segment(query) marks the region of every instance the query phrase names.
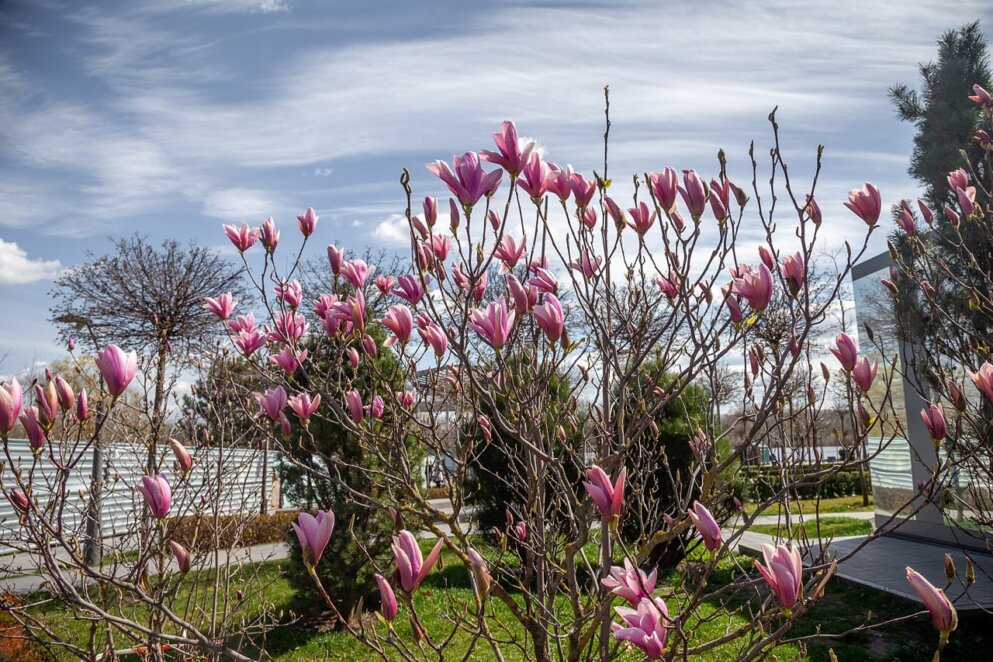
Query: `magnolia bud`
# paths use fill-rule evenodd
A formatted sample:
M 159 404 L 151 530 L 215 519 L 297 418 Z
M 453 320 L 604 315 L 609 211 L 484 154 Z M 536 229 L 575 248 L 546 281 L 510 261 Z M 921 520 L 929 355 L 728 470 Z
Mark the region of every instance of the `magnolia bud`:
M 956 571 L 954 561 L 950 553 L 946 553 L 944 556 L 944 567 L 947 580 L 950 582 L 954 579 L 956 575 Z

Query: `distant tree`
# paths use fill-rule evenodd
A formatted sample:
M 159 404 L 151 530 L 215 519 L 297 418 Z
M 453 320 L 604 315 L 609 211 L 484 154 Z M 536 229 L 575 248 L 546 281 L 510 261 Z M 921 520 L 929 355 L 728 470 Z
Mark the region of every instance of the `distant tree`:
M 948 30 L 938 39 L 938 60 L 919 64 L 922 88 L 918 91 L 903 83 L 890 87 L 889 95 L 901 120 L 915 124 L 917 130 L 914 140 L 914 148 L 908 173 L 924 186 L 924 198 L 936 212 L 955 199 L 946 180 L 948 172 L 967 165 L 959 152 L 965 149 L 971 162 L 981 169 L 984 163 L 982 150 L 973 139 L 978 119 L 975 105 L 968 98 L 974 83 L 989 88 L 991 80 L 986 41 L 977 21 L 955 30 Z M 977 191 L 977 204 L 981 204 L 982 192 Z
M 52 293 L 51 320 L 56 324 L 63 341 L 75 336 L 95 347 L 111 343 L 137 351 L 143 371 L 153 383 L 148 410 L 150 434 L 146 469 L 153 474 L 157 471 L 156 442 L 161 433 L 170 389 L 169 370 L 188 367 L 196 357 L 203 342 L 221 330 L 215 318 L 204 307 L 204 299 L 230 290 L 243 305 L 248 297 L 241 284 L 241 270 L 211 250 L 193 243 L 184 245 L 169 239 L 156 246 L 143 236 L 136 234 L 116 241 L 113 253 L 97 257 L 90 253 L 87 263 L 66 271 L 56 282 Z

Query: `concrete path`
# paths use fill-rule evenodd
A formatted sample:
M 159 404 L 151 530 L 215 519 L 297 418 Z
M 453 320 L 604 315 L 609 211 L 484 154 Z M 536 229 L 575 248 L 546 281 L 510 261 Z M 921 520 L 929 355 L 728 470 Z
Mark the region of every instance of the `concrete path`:
M 40 561 L 38 554 L 20 553 L 5 557 L 0 562 L 0 591 L 22 594 L 37 592 L 46 588 L 47 579 L 39 573 Z M 243 563 L 250 564 L 274 561 L 286 558 L 290 552 L 286 543 L 275 543 L 231 550 L 219 550 L 218 564 L 222 566 Z M 124 577 L 131 566 L 113 566 L 109 564 L 104 566 L 104 573 Z M 208 560 L 204 557 L 195 557 L 194 565 L 204 564 L 213 565 L 213 560 Z M 167 570 L 174 572 L 178 570 L 175 560 L 171 559 Z M 67 571 L 67 576 L 78 577 L 75 573 L 71 574 Z M 65 555 L 56 555 L 57 559 L 64 559 Z

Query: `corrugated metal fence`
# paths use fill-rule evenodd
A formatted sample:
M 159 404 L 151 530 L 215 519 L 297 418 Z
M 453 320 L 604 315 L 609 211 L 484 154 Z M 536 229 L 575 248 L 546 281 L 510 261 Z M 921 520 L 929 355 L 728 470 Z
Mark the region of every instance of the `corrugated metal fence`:
M 261 450 L 246 448 L 204 448 L 191 451 L 195 459 L 193 468 L 188 476 L 182 478 L 167 445 L 159 449 L 160 469 L 168 478 L 173 492 L 173 504 L 169 515 L 212 514 L 215 503 L 220 514 L 257 513 L 261 508 L 264 470 L 269 476 L 265 483 L 267 496 L 271 496 L 275 465 L 279 460 L 277 453 L 270 451 L 268 464 Z M 56 447 L 54 460 L 47 450 L 35 458 L 25 440 L 9 440 L 6 447 L 12 462 L 4 456 L 3 481 L 8 486 L 15 486 L 13 469 L 18 466 L 25 478 L 30 471 L 33 496 L 43 511 L 55 490 L 66 493 L 65 506 L 60 515 L 65 528 L 82 539 L 91 483 L 93 449 L 78 453 Z M 144 473 L 147 450 L 144 446 L 126 443 L 105 443 L 103 454 L 104 480 L 101 509 L 102 532 L 104 537 L 121 536 L 136 530 L 136 515 L 141 513 L 142 496 L 134 490 Z M 7 499 L 0 498 L 0 554 L 11 549 L 4 543 L 18 540 L 22 535 L 16 513 Z M 74 462 L 62 483 L 57 483 L 58 465 L 64 463 L 63 457 Z

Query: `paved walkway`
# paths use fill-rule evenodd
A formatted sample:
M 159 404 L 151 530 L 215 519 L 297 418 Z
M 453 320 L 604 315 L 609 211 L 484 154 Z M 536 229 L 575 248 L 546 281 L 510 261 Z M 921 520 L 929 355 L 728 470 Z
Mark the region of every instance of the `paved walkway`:
M 31 553 L 20 553 L 0 558 L 0 591 L 23 594 L 36 592 L 45 588 L 47 581 L 38 571 L 40 563 L 39 555 Z M 275 543 L 231 550 L 220 550 L 218 562 L 221 566 L 242 563 L 260 563 L 278 560 L 288 557 L 289 549 L 285 543 Z M 174 559 L 170 559 L 168 570 L 175 572 L 178 568 Z M 118 567 L 117 571 L 122 575 L 128 568 Z M 105 572 L 109 572 L 111 568 L 108 564 L 105 568 Z

